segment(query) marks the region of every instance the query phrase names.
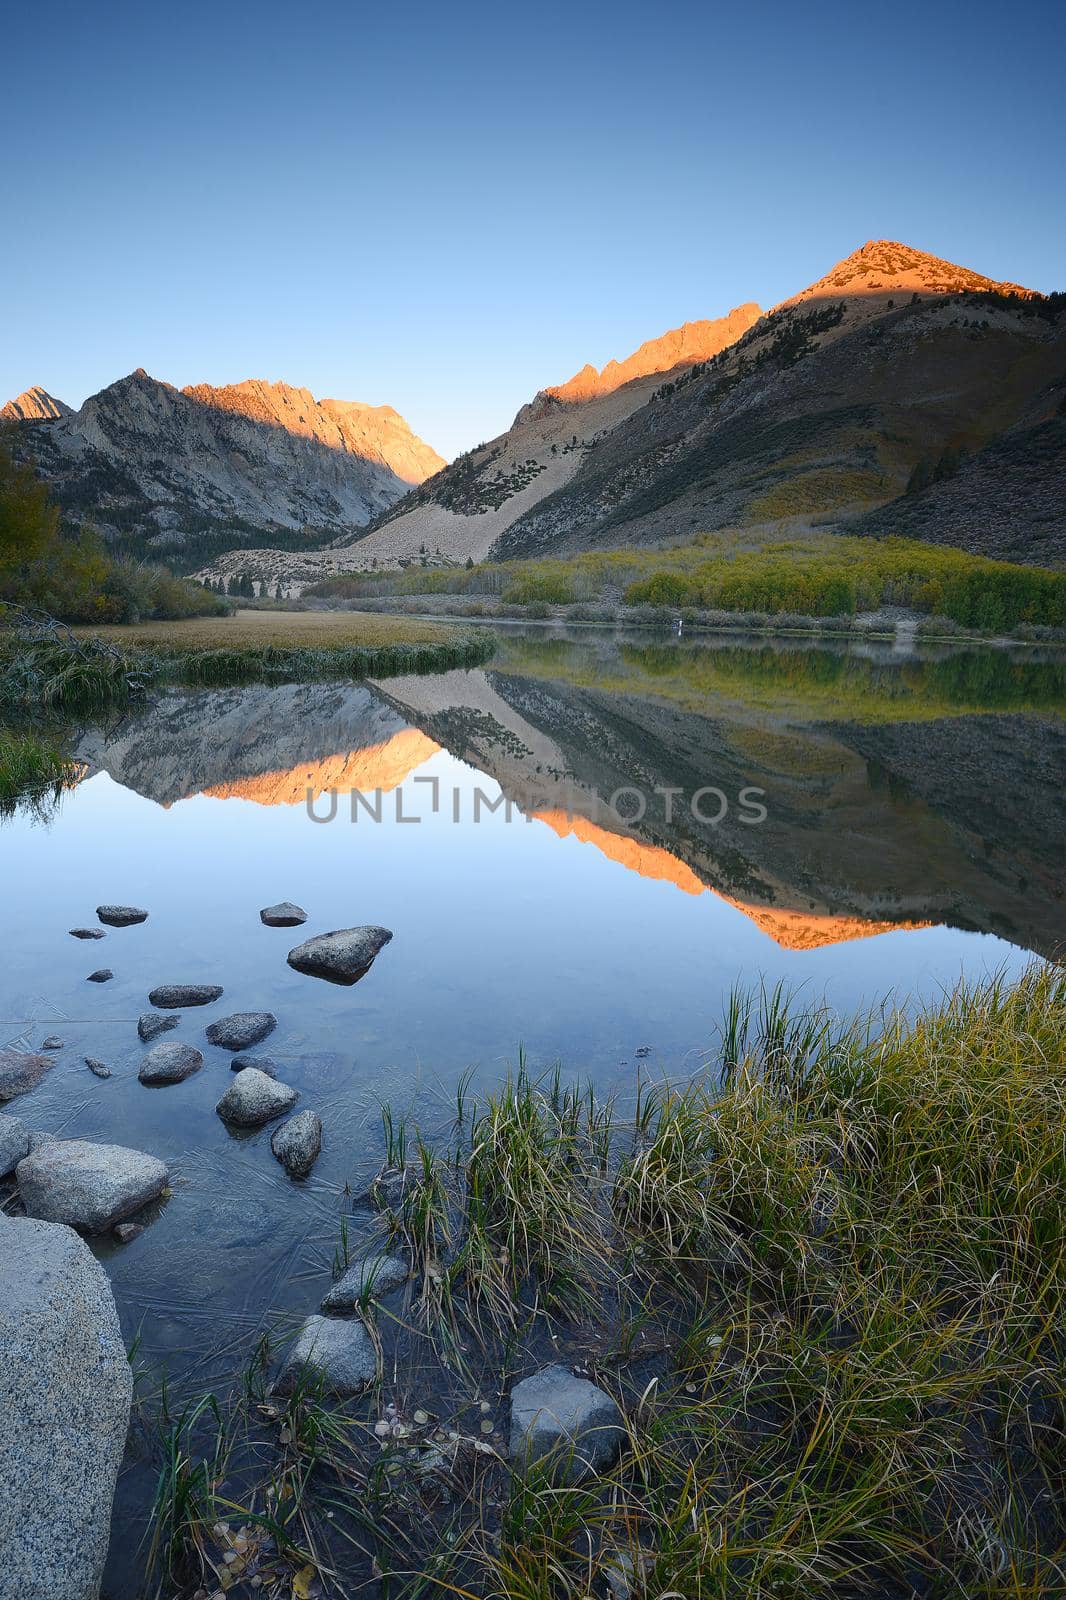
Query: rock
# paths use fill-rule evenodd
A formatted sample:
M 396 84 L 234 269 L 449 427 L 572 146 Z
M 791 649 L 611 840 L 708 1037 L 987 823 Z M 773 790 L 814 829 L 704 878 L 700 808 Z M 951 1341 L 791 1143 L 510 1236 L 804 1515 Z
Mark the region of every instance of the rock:
M 223 990 L 222 986 L 201 984 L 188 984 L 186 985 L 160 985 L 153 989 L 148 995 L 149 1003 L 154 1007 L 164 1010 L 205 1005 L 211 1003 L 221 997 Z
M 119 1243 L 128 1244 L 141 1235 L 145 1230 L 143 1224 L 129 1223 L 118 1223 L 113 1230 L 113 1235 Z
M 288 1111 L 298 1098 L 297 1091 L 254 1068 L 244 1068 L 234 1079 L 216 1106 L 217 1113 L 226 1121 L 238 1127 L 255 1127 Z
M 399 1255 L 378 1254 L 352 1265 L 331 1288 L 321 1303 L 321 1310 L 338 1312 L 353 1311 L 361 1305 L 367 1296 L 378 1297 L 398 1287 L 406 1281 L 409 1275 L 408 1263 Z
M 108 925 L 116 927 L 123 927 L 143 923 L 148 918 L 148 912 L 139 908 L 117 905 L 102 905 L 97 908 L 97 915 L 100 921 Z
M 138 1035 L 142 1042 L 149 1043 L 159 1035 L 176 1027 L 181 1019 L 178 1013 L 145 1012 L 138 1019 Z
M 59 1050 L 63 1048 L 64 1041 L 57 1036 L 53 1035 L 49 1035 L 43 1042 L 41 1048 L 42 1052 L 50 1052 Z
M 376 1378 L 376 1358 L 373 1344 L 363 1323 L 357 1319 L 336 1319 L 313 1315 L 306 1320 L 289 1352 L 275 1386 L 279 1392 L 290 1392 L 305 1376 L 321 1380 L 328 1391 L 341 1396 L 358 1394 Z
M 55 1222 L 63 1222 L 89 1233 L 103 1233 L 157 1197 L 167 1185 L 168 1171 L 163 1162 L 141 1152 L 117 1145 L 53 1139 L 37 1148 L 17 1165 L 16 1174 L 22 1201 L 28 1215 Z
M 0 1217 L 0 1551 L 0 1593 L 23 1600 L 96 1600 L 108 1549 L 113 1496 L 128 1431 L 133 1378 L 107 1276 L 84 1242 L 68 1228 L 37 1220 Z
M 29 1137 L 29 1147 L 28 1154 L 33 1154 L 38 1150 L 49 1144 L 57 1142 L 57 1135 L 38 1130 L 31 1130 Z
M 214 1021 L 206 1030 L 206 1035 L 210 1043 L 234 1051 L 244 1050 L 260 1042 L 272 1032 L 278 1023 L 276 1017 L 268 1012 L 242 1012 Z
M 105 929 L 99 928 L 74 928 L 69 930 L 70 935 L 81 940 L 99 940 L 106 937 Z
M 201 1052 L 191 1045 L 177 1041 L 162 1041 L 152 1047 L 142 1060 L 138 1075 L 141 1082 L 148 1085 L 163 1085 L 181 1082 L 202 1066 L 204 1058 Z
M 570 1484 L 608 1467 L 619 1453 L 624 1435 L 621 1412 L 613 1399 L 595 1384 L 577 1377 L 561 1365 L 552 1365 L 515 1385 L 511 1397 L 510 1457 L 515 1471 L 558 1451 L 562 1476 Z
M 299 925 L 307 921 L 307 914 L 303 909 L 291 902 L 285 901 L 262 909 L 259 914 L 263 925 L 284 928 Z
M 48 1056 L 23 1052 L 11 1049 L 0 1050 L 0 1103 L 32 1090 L 54 1063 Z
M 0 1114 L 0 1179 L 8 1176 L 16 1166 L 30 1151 L 31 1135 L 30 1131 L 18 1118 L 8 1115 Z
M 254 1068 L 272 1078 L 277 1078 L 278 1072 L 278 1064 L 270 1058 L 259 1057 L 251 1055 L 241 1054 L 233 1056 L 231 1063 L 231 1071 L 240 1072 L 246 1068 Z
M 85 1064 L 94 1075 L 102 1079 L 107 1079 L 112 1076 L 111 1069 L 104 1063 L 97 1058 L 86 1056 L 84 1058 Z
M 378 926 L 364 926 L 328 932 L 314 937 L 289 952 L 287 961 L 295 970 L 340 984 L 352 985 L 365 974 L 379 952 L 393 937 L 391 931 Z
M 322 1134 L 322 1123 L 317 1113 L 308 1108 L 277 1128 L 270 1139 L 272 1152 L 292 1178 L 305 1178 L 311 1170 L 321 1150 Z
M 223 1249 L 239 1248 L 248 1249 L 265 1243 L 277 1234 L 276 1216 L 270 1207 L 244 1196 L 218 1196 L 211 1202 L 209 1218 L 212 1239 Z
M 110 969 L 98 969 L 89 975 L 87 981 L 98 983 L 104 983 L 113 979 L 115 973 Z

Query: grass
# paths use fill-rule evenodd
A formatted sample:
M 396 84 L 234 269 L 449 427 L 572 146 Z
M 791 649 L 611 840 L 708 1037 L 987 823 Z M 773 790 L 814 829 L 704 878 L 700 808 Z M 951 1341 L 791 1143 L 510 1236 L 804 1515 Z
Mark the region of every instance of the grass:
M 77 768 L 63 753 L 57 742 L 33 732 L 19 731 L 0 727 L 0 815 L 10 814 L 18 803 L 25 803 L 43 815 L 57 802 L 63 791 L 77 780 Z
M 690 1083 L 641 1085 L 628 1112 L 555 1074 L 537 1080 L 522 1062 L 497 1093 L 476 1101 L 460 1086 L 452 1135 L 434 1140 L 386 1113 L 386 1154 L 408 1177 L 383 1214 L 383 1230 L 404 1242 L 414 1267 L 409 1308 L 376 1330 L 386 1376 L 369 1415 L 406 1387 L 399 1360 L 416 1334 L 446 1369 L 469 1368 L 467 1395 L 498 1392 L 548 1358 L 581 1365 L 622 1404 L 626 1437 L 618 1462 L 595 1482 L 568 1486 L 549 1470 L 508 1467 L 495 1443 L 465 1450 L 463 1429 L 436 1430 L 423 1410 L 388 1448 L 372 1433 L 365 1403 L 329 1408 L 313 1389 L 281 1402 L 247 1382 L 241 1398 L 245 1417 L 271 1412 L 251 1479 L 219 1455 L 215 1414 L 201 1412 L 203 1447 L 181 1446 L 182 1493 L 174 1494 L 174 1450 L 163 1456 L 156 1558 L 166 1559 L 166 1593 L 187 1593 L 220 1563 L 218 1539 L 269 1526 L 274 1541 L 261 1591 L 290 1595 L 309 1569 L 326 1593 L 346 1593 L 381 1575 L 383 1596 L 461 1595 L 503 1600 L 582 1600 L 628 1569 L 633 1594 L 701 1600 L 1032 1600 L 1066 1591 L 1066 1488 L 1060 1454 L 1066 1411 L 1066 972 L 1036 964 L 1017 981 L 962 987 L 912 1016 L 896 1010 L 850 1021 L 795 1007 L 781 991 L 732 997 L 709 1070 Z M 453 1439 L 445 1476 L 428 1463 Z M 226 1534 L 203 1539 L 225 1508 Z
M 170 652 L 228 649 L 233 650 L 306 647 L 326 649 L 378 648 L 391 645 L 443 644 L 454 638 L 454 632 L 445 626 L 419 620 L 348 611 L 300 611 L 245 609 L 228 616 L 74 629 L 77 636 L 102 638 L 125 647 Z
M 499 596 L 505 604 L 574 604 L 621 596 L 626 607 L 650 606 L 803 616 L 846 617 L 887 605 L 901 605 L 975 629 L 1004 630 L 1019 626 L 1066 627 L 1066 573 L 990 560 L 956 549 L 903 538 L 851 537 L 822 532 L 758 541 L 754 535 L 700 534 L 689 542 L 660 549 L 597 551 L 562 559 L 485 563 L 467 568 L 410 569 L 396 573 L 338 575 L 307 590 L 308 595 L 351 599 L 414 594 L 455 594 Z

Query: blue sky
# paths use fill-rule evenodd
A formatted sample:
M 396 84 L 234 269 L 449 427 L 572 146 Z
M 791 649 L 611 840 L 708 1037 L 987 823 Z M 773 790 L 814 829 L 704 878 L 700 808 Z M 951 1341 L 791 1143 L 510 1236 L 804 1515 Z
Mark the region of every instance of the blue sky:
M 587 360 L 599 365 L 684 320 L 717 315 L 748 299 L 768 306 L 813 280 L 869 237 L 894 237 L 988 273 L 1043 289 L 1066 288 L 1066 145 L 1061 74 L 1066 44 L 1066 7 L 1044 3 L 919 5 L 594 3 L 513 8 L 495 5 L 199 4 L 56 3 L 10 10 L 0 50 L 3 108 L 0 399 L 38 381 L 71 404 L 139 365 L 175 384 L 278 377 L 322 395 L 392 404 L 446 456 L 500 431 L 540 385 L 562 381 Z

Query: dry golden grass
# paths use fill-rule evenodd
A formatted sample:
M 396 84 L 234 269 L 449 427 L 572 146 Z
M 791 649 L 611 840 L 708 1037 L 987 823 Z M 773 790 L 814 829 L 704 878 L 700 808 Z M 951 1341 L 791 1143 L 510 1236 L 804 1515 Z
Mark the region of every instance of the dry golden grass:
M 352 611 L 307 611 L 239 610 L 231 617 L 201 618 L 77 628 L 73 631 L 82 636 L 96 635 L 130 647 L 189 651 L 267 647 L 355 648 L 402 644 L 441 643 L 455 634 L 452 628 L 411 618 Z

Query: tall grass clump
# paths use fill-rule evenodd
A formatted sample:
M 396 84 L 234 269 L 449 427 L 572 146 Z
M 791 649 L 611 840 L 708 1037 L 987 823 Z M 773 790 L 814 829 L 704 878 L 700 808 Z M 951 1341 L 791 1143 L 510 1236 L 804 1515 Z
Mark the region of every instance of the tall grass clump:
M 782 990 L 732 997 L 706 1070 L 688 1083 L 640 1083 L 626 1108 L 552 1072 L 535 1076 L 523 1060 L 494 1093 L 477 1096 L 461 1081 L 452 1134 L 435 1141 L 385 1108 L 379 1228 L 410 1255 L 409 1303 L 388 1317 L 362 1306 L 382 1358 L 370 1419 L 391 1391 L 398 1401 L 373 1428 L 310 1394 L 295 1415 L 253 1397 L 282 1427 L 270 1485 L 295 1448 L 307 1470 L 289 1479 L 288 1517 L 262 1488 L 238 1487 L 231 1462 L 212 1477 L 214 1502 L 265 1528 L 290 1567 L 310 1559 L 326 1593 L 389 1576 L 389 1594 L 460 1594 L 485 1600 L 573 1600 L 619 1594 L 711 1600 L 1027 1600 L 1066 1593 L 1066 1319 L 1066 970 L 1037 963 L 1018 978 L 961 986 L 920 1010 L 888 1009 L 850 1020 L 798 1005 Z M 618 1399 L 625 1423 L 618 1459 L 596 1478 L 575 1483 L 546 1464 L 507 1460 L 506 1427 L 464 1420 L 549 1360 L 577 1368 Z M 185 1552 L 199 1553 L 201 1479 L 163 1463 L 157 1555 L 165 1560 L 178 1524 Z M 436 1383 L 436 1417 L 409 1399 Z
M 76 783 L 78 768 L 65 754 L 57 742 L 36 733 L 0 727 L 0 815 L 10 814 L 22 803 L 44 814 L 57 802 L 63 791 Z

